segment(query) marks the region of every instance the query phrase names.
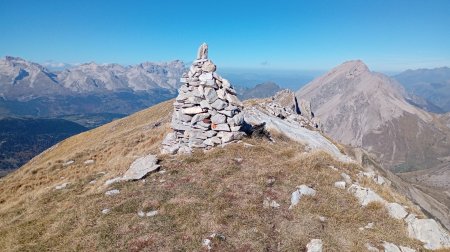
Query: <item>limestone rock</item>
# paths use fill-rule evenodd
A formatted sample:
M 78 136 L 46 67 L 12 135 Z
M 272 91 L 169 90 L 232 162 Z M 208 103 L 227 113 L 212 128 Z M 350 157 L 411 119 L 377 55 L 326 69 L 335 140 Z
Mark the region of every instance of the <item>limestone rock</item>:
M 362 206 L 366 206 L 370 203 L 375 202 L 379 202 L 384 204 L 387 202 L 376 193 L 369 188 L 365 188 L 355 184 L 352 184 L 348 189 L 348 191 L 352 193 L 359 201 Z
M 334 186 L 337 188 L 341 189 L 345 189 L 346 185 L 346 182 L 344 181 L 338 181 L 334 183 Z
M 307 252 L 322 252 L 323 243 L 321 239 L 313 239 L 306 245 Z
M 290 209 L 294 206 L 298 204 L 300 200 L 303 196 L 315 196 L 316 192 L 315 190 L 305 185 L 302 185 L 298 186 L 296 191 L 294 191 L 291 195 L 291 204 L 289 208 Z
M 405 220 L 408 226 L 408 233 L 410 237 L 419 240 L 425 244 L 424 246 L 426 249 L 435 250 L 443 248 L 450 248 L 450 236 L 445 229 L 442 228 L 435 220 L 431 219 L 418 219 L 414 214 L 410 214 Z
M 388 203 L 386 204 L 386 208 L 388 211 L 389 215 L 393 218 L 397 219 L 401 219 L 405 218 L 408 214 L 404 207 L 397 203 Z
M 116 195 L 120 193 L 120 191 L 116 189 L 112 189 L 114 190 L 110 190 L 106 192 L 105 193 L 106 196 L 112 196 Z
M 127 180 L 137 180 L 141 179 L 149 173 L 153 171 L 154 171 L 160 167 L 161 166 L 157 164 L 158 160 L 156 156 L 154 155 L 148 155 L 137 159 L 133 162 L 128 170 L 124 174 L 122 179 L 126 181 Z

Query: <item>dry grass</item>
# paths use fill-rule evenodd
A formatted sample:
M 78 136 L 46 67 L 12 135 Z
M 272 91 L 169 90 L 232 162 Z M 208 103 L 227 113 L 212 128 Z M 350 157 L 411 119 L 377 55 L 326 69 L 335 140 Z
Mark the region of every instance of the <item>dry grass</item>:
M 161 156 L 161 165 L 166 172 L 150 174 L 144 181 L 120 183 L 105 187 L 104 181 L 122 174 L 136 157 L 150 153 L 157 153 L 160 142 L 167 131 L 172 102 L 166 102 L 126 118 L 71 138 L 0 181 L 0 251 L 202 251 L 201 241 L 214 232 L 222 233 L 227 239 L 213 239 L 213 251 L 302 251 L 311 238 L 320 238 L 324 241 L 325 251 L 364 251 L 364 243 L 380 244 L 384 240 L 419 250 L 421 244 L 407 237 L 403 223 L 389 218 L 385 209 L 375 204 L 362 209 L 355 198 L 348 193 L 333 186 L 334 182 L 340 180 L 340 172 L 346 172 L 354 178 L 361 167 L 357 165 L 339 163 L 323 152 L 306 153 L 303 146 L 290 141 L 281 135 L 274 135 L 275 143 L 260 139 L 245 139 L 254 147 L 244 147 L 242 143 L 233 144 L 204 153 L 196 152 L 190 156 Z M 288 210 L 291 192 L 300 184 L 306 184 L 317 190 L 317 196 L 303 198 L 294 209 Z M 264 198 L 269 198 L 281 204 L 279 209 L 265 209 L 262 205 Z M 141 218 L 136 213 L 141 210 L 159 210 L 158 216 Z M 120 195 L 108 197 L 103 193 L 110 189 L 120 189 Z M 374 229 L 359 231 L 358 228 L 370 222 L 376 223 Z M 63 182 L 71 182 L 64 190 L 53 190 L 54 186 Z M 394 197 L 388 189 L 378 188 L 387 197 Z M 95 159 L 95 164 L 86 166 L 82 163 L 88 159 Z M 61 165 L 68 160 L 75 160 L 74 164 L 68 167 Z M 112 210 L 107 216 L 100 213 L 105 207 Z M 339 173 L 329 169 L 329 164 L 339 168 Z M 327 217 L 327 222 L 320 222 L 319 216 Z M 274 183 L 268 183 L 268 179 L 275 179 Z M 96 184 L 88 184 L 96 178 Z M 105 176 L 98 173 L 105 170 Z

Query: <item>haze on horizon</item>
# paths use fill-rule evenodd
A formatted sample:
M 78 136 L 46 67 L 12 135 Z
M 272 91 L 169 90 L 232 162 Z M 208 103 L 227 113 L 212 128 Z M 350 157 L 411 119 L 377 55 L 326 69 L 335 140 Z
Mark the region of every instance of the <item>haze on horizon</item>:
M 439 0 L 433 1 L 314 1 L 208 1 L 135 1 L 131 3 L 124 1 L 33 1 L 10 1 L 0 1 L 0 28 L 2 32 L 0 43 L 0 56 L 16 56 L 40 63 L 48 62 L 81 63 L 93 61 L 103 63 L 135 64 L 146 61 L 165 61 L 177 59 L 189 62 L 193 59 L 192 48 L 197 48 L 200 43 L 206 41 L 210 46 L 210 54 L 218 66 L 227 68 L 327 70 L 347 60 L 361 59 L 373 70 L 385 72 L 396 72 L 409 69 L 450 66 L 450 1 Z

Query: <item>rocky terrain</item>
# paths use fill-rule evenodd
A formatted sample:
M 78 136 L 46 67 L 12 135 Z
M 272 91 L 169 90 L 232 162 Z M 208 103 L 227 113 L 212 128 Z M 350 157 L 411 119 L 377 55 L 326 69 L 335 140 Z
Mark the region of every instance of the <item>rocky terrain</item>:
M 194 148 L 190 154 L 160 154 L 165 136 L 178 131 L 173 124 L 174 103 L 176 112 L 178 100 L 169 101 L 64 140 L 33 159 L 21 168 L 0 180 L 0 250 L 7 251 L 88 250 L 115 251 L 169 251 L 178 250 L 201 251 L 406 251 L 424 251 L 450 248 L 450 236 L 447 231 L 391 186 L 396 176 L 383 170 L 363 152 L 338 145 L 322 135 L 315 115 L 304 100 L 298 100 L 292 92 L 283 91 L 273 97 L 262 100 L 250 100 L 242 104 L 244 120 L 251 128 L 240 140 L 221 143 L 210 149 L 205 146 Z
M 382 74 L 371 72 L 362 61 L 349 61 L 335 68 L 326 74 L 316 79 L 297 92 L 297 97 L 310 100 L 313 111 L 320 119 L 324 132 L 337 141 L 350 146 L 363 148 L 372 154 L 381 162 L 382 166 L 396 172 L 410 172 L 420 170 L 448 169 L 448 163 L 447 159 L 450 155 L 450 131 L 443 121 L 442 117 L 425 111 L 407 101 L 408 95 L 398 82 Z M 411 197 L 415 197 L 422 207 L 439 218 L 446 226 L 450 228 L 450 208 L 448 194 L 442 193 L 449 189 L 434 183 L 424 184 L 426 180 L 421 180 L 424 182 L 418 187 L 406 193 Z M 416 181 L 408 175 L 409 181 Z
M 450 68 L 446 67 L 440 67 L 442 68 L 426 69 L 408 70 L 392 77 L 400 82 L 405 87 L 407 91 L 415 95 L 420 96 L 437 106 L 441 110 L 434 110 L 434 112 L 446 112 L 450 111 Z

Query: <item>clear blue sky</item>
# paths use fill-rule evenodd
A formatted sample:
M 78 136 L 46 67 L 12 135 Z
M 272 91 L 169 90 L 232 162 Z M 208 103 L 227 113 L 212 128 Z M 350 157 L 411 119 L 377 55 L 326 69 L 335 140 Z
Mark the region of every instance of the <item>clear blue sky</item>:
M 198 45 L 204 41 L 210 45 L 210 57 L 221 67 L 232 67 L 286 69 L 328 69 L 349 59 L 362 59 L 373 69 L 381 71 L 397 71 L 409 68 L 450 66 L 450 1 L 443 0 L 403 1 L 389 0 L 311 1 L 252 1 L 216 0 L 202 1 L 189 0 L 185 1 L 120 1 L 68 0 L 40 1 L 0 0 L 0 56 L 12 55 L 38 62 L 50 61 L 76 63 L 87 62 L 133 64 L 145 61 L 164 61 L 176 59 L 187 61 L 194 59 Z

